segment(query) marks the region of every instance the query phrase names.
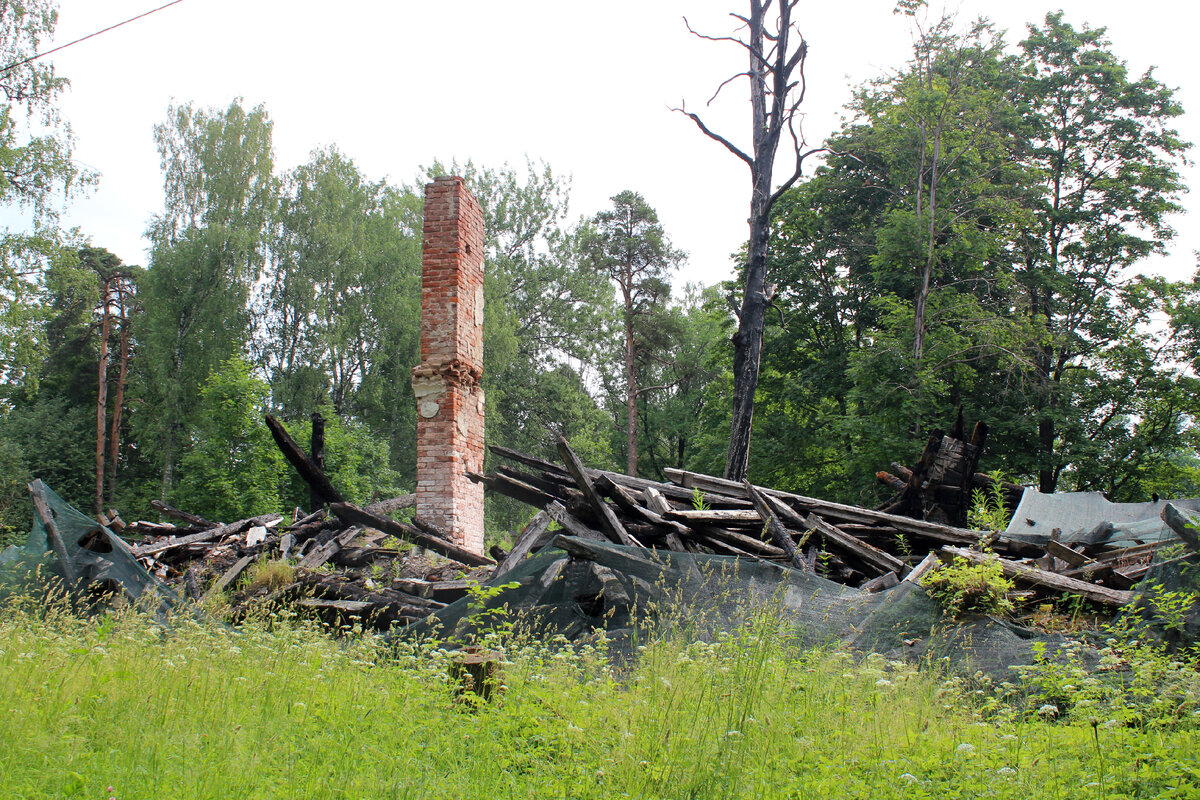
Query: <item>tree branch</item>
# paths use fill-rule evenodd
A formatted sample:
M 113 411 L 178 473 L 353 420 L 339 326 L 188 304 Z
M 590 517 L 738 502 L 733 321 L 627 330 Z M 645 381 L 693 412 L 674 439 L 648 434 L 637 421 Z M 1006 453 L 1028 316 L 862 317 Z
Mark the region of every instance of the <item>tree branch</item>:
M 754 164 L 753 159 L 735 145 L 725 138 L 709 129 L 703 122 L 697 114 L 687 111 L 682 107 L 671 109 L 683 114 L 691 119 L 706 136 L 722 144 L 732 153 L 743 161 L 753 169 Z

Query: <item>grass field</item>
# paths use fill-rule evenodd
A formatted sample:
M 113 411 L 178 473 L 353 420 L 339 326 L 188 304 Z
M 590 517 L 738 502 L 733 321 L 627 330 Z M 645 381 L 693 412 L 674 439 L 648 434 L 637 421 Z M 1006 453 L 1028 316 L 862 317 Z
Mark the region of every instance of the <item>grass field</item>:
M 1158 715 L 1124 714 L 1112 698 L 1055 718 L 1033 698 L 996 701 L 996 689 L 938 675 L 934 671 L 789 643 L 776 624 L 761 620 L 710 644 L 676 639 L 647 643 L 633 667 L 616 670 L 597 647 L 510 643 L 504 654 L 502 700 L 476 709 L 458 700 L 447 674 L 448 653 L 431 645 L 396 649 L 371 636 L 351 633 L 335 639 L 316 626 L 292 622 L 256 623 L 237 629 L 188 620 L 163 629 L 130 612 L 91 621 L 5 609 L 0 630 L 0 798 L 478 798 L 559 797 L 582 798 L 1033 798 L 1200 797 L 1200 741 L 1194 682 L 1176 682 L 1174 708 Z

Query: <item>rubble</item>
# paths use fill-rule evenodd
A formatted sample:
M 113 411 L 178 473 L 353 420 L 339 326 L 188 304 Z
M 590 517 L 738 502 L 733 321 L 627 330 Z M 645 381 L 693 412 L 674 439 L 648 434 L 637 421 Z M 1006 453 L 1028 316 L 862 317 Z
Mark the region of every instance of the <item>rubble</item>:
M 1136 595 L 1130 590 L 1144 576 L 1159 549 L 1174 542 L 1195 551 L 1194 535 L 1176 516 L 1175 506 L 1167 505 L 1163 513 L 1177 537 L 1117 544 L 1099 539 L 1077 542 L 1043 541 L 1009 532 L 973 530 L 945 521 L 965 519 L 968 490 L 984 482 L 975 470 L 987 427 L 979 425 L 969 442 L 936 433 L 915 468 L 901 471 L 909 478 L 886 510 L 869 509 L 675 469 L 664 470 L 668 481 L 660 483 L 607 471 L 584 468 L 564 439 L 557 443 L 562 465 L 497 446 L 490 449 L 518 467 L 500 466 L 494 473 L 473 476 L 491 489 L 541 509 L 516 540 L 514 548 L 496 572 L 500 575 L 514 568 L 521 558 L 551 541 L 550 520 L 572 536 L 651 550 L 722 555 L 778 563 L 869 592 L 887 589 L 940 561 L 994 559 L 1018 586 L 1016 598 L 1029 608 L 1064 595 L 1076 595 L 1113 609 L 1130 604 Z M 1017 501 L 1024 487 L 1003 486 L 1006 497 Z M 917 518 L 896 512 L 919 513 Z

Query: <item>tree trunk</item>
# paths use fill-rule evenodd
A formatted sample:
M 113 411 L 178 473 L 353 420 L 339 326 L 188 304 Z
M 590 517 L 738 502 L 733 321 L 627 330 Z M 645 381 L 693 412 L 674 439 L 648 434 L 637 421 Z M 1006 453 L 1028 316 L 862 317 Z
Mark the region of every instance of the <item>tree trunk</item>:
M 313 412 L 311 416 L 311 428 L 310 459 L 322 473 L 325 469 L 325 420 L 319 412 Z M 314 489 L 310 487 L 310 511 L 321 508 L 325 501 L 321 494 Z
M 625 315 L 625 362 L 627 417 L 627 460 L 626 473 L 631 476 L 636 476 L 638 467 L 638 436 L 637 381 L 635 370 L 635 344 L 634 340 L 632 296 L 628 284 L 624 287 Z
M 769 228 L 769 209 L 767 205 L 770 178 L 769 174 L 755 186 L 750 223 L 750 236 L 742 307 L 739 316 L 739 327 L 733 338 L 734 350 L 733 370 L 734 376 L 733 408 L 730 439 L 724 476 L 728 480 L 740 481 L 745 479 L 748 469 L 754 410 L 754 398 L 759 376 L 766 309 L 765 291 Z
M 130 336 L 131 318 L 133 311 L 129 304 L 128 291 L 121 295 L 121 335 L 119 347 L 119 370 L 110 427 L 108 457 L 108 479 L 106 489 L 109 504 L 113 502 L 116 490 L 116 473 L 120 442 L 120 436 L 125 390 L 127 382 L 130 357 Z
M 97 515 L 103 514 L 107 404 L 107 375 L 109 363 L 108 341 L 111 324 L 111 277 L 103 280 L 101 293 L 102 315 L 99 349 L 97 412 L 97 428 L 95 458 L 95 510 Z

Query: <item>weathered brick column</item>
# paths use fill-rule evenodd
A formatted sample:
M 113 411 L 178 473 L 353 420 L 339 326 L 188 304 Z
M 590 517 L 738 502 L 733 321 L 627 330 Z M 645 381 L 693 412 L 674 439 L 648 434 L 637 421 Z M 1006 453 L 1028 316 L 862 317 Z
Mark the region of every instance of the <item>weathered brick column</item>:
M 481 207 L 459 177 L 443 177 L 426 186 L 423 236 L 421 362 L 411 373 L 417 406 L 417 515 L 449 533 L 457 544 L 478 553 L 483 553 L 484 521 L 483 486 L 469 481 L 467 471 L 482 472 L 484 452 L 484 399 L 481 383 L 483 363 L 483 302 L 484 221 Z

